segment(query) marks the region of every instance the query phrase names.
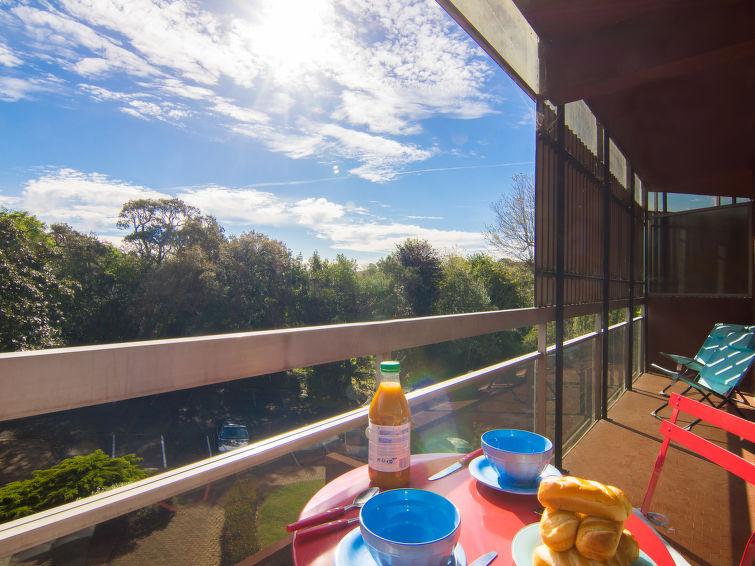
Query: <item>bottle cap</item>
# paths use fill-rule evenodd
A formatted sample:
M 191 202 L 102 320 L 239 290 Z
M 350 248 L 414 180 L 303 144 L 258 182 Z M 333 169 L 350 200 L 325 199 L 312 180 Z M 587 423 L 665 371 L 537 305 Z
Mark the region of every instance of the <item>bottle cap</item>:
M 384 373 L 398 373 L 400 370 L 400 361 L 384 361 L 380 363 L 380 371 Z

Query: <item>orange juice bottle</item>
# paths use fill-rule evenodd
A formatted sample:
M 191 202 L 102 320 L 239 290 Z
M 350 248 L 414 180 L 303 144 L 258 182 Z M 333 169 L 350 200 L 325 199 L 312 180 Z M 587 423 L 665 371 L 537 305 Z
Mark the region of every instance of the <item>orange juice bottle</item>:
M 368 469 L 371 483 L 382 490 L 405 487 L 410 483 L 410 409 L 399 380 L 400 365 L 399 361 L 385 361 L 380 364 L 379 384 L 369 408 L 369 432 Z

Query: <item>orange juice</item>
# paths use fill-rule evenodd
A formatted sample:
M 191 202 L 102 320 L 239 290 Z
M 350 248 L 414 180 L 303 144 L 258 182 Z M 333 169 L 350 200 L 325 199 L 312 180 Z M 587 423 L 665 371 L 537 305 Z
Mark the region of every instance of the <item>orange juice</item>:
M 408 486 L 410 477 L 410 409 L 399 380 L 400 363 L 395 360 L 380 363 L 380 382 L 369 408 L 369 430 L 368 469 L 371 483 L 383 490 Z

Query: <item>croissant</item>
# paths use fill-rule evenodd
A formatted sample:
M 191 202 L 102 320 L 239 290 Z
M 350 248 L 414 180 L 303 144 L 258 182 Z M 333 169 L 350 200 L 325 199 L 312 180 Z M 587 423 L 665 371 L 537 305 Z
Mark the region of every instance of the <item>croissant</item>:
M 623 527 L 623 522 L 619 522 L 592 516 L 587 516 L 580 523 L 576 538 L 575 545 L 580 554 L 588 558 L 596 560 L 606 560 L 613 557 L 616 553 L 622 533 Z
M 635 538 L 626 528 L 621 535 L 619 543 L 614 557 L 606 561 L 606 566 L 630 566 L 639 556 L 639 546 Z
M 575 548 L 562 552 L 557 552 L 549 548 L 547 545 L 543 544 L 535 548 L 532 559 L 533 566 L 603 566 L 607 563 L 600 561 L 596 561 L 583 557 Z
M 569 476 L 543 478 L 540 484 L 538 492 L 538 499 L 543 506 L 622 522 L 626 520 L 631 512 L 631 505 L 621 489 L 612 486 L 602 484 L 598 482 Z
M 580 521 L 574 512 L 567 511 L 563 511 L 550 508 L 545 508 L 540 523 L 540 530 L 543 541 L 549 548 L 555 551 L 560 552 L 568 550 L 574 546 Z

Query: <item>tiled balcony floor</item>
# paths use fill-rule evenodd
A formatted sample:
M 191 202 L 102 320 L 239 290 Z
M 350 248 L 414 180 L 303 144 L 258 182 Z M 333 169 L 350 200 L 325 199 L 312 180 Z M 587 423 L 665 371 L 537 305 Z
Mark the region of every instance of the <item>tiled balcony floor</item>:
M 693 564 L 723 566 L 737 564 L 755 522 L 755 489 L 708 461 L 671 445 L 651 509 L 667 516 L 670 521 L 670 529 L 661 529 L 662 534 Z M 644 374 L 635 383 L 634 391 L 626 392 L 609 411 L 609 420 L 598 422 L 565 457 L 564 466 L 569 473 L 615 485 L 624 489 L 634 506 L 640 506 L 660 445 L 659 422 L 649 414 L 663 399 L 656 393 L 669 382 L 655 374 Z M 751 461 L 755 461 L 753 445 L 701 423 L 692 431 Z M 755 410 L 744 407 L 743 412 L 750 418 L 755 417 Z

